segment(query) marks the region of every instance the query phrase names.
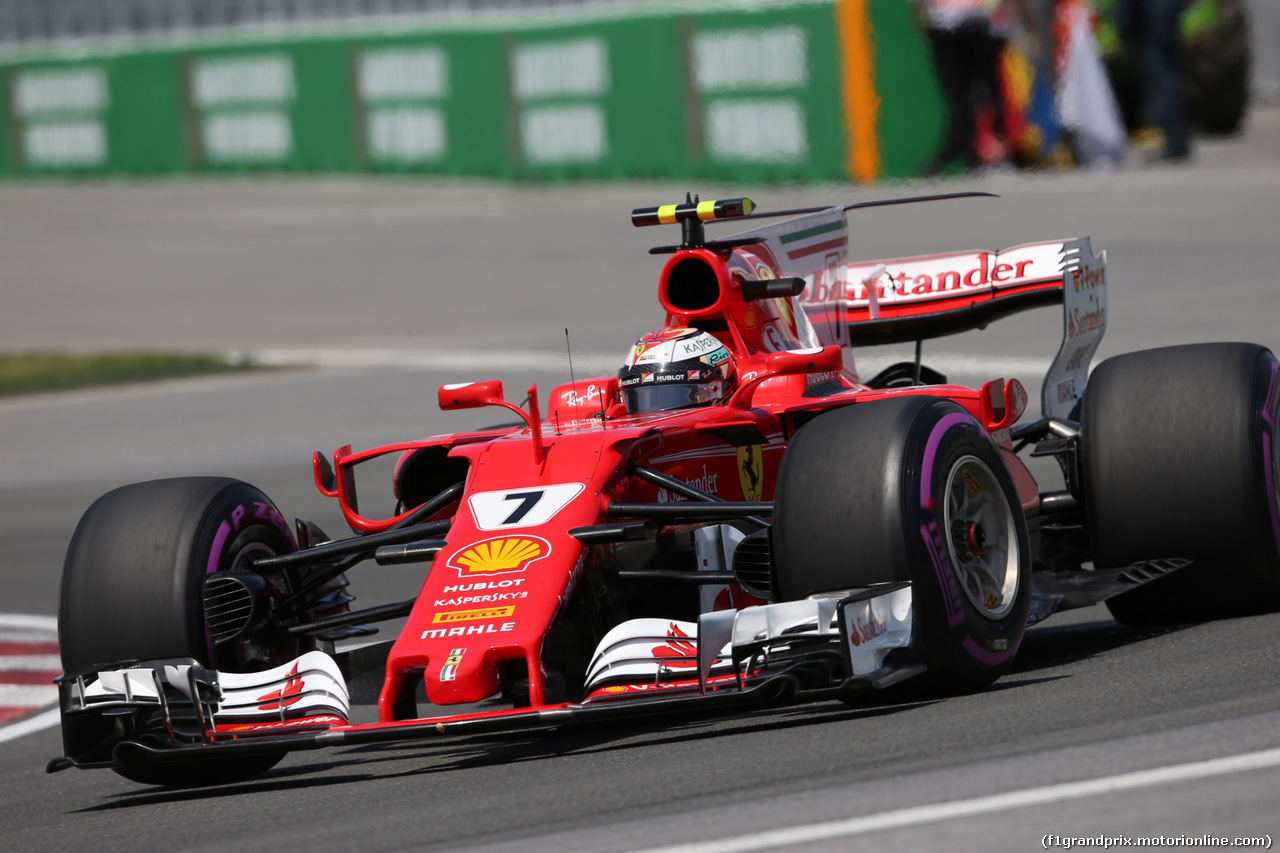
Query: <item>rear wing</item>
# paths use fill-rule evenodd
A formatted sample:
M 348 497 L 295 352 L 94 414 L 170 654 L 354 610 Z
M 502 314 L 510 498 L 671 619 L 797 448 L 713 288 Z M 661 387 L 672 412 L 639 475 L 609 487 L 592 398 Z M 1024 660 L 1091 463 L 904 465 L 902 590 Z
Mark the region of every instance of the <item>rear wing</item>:
M 983 328 L 992 321 L 1029 309 L 1059 303 L 1064 306 L 1063 342 L 1042 384 L 1042 411 L 1047 417 L 1070 418 L 1083 394 L 1091 362 L 1105 330 L 1106 310 L 1105 252 L 1094 255 L 1088 237 L 1023 244 L 1000 251 L 972 251 L 856 262 L 847 260 L 848 232 L 845 208 L 836 207 L 738 235 L 731 239 L 750 236 L 760 241 L 748 250 L 772 257 L 781 275 L 804 277 L 807 286 L 798 300 L 823 345 L 868 346 L 929 339 Z

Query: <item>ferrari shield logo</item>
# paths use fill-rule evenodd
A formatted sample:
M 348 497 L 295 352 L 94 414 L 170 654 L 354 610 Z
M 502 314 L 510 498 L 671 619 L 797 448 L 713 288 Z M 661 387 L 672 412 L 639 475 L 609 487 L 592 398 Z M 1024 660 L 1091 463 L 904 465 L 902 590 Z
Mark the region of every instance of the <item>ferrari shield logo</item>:
M 738 470 L 744 501 L 760 501 L 763 491 L 763 478 L 762 451 L 760 445 L 751 445 L 737 448 Z

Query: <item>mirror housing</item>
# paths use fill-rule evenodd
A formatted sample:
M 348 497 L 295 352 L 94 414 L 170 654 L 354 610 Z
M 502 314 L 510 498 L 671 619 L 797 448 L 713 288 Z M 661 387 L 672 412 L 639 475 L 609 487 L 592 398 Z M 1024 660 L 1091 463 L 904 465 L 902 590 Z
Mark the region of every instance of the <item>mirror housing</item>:
M 440 409 L 445 411 L 486 407 L 504 404 L 502 381 L 494 380 L 483 382 L 471 382 L 441 385 L 438 391 L 438 404 Z
M 980 411 L 984 426 L 990 434 L 1008 428 L 1017 422 L 1026 409 L 1028 396 L 1022 384 L 1016 379 L 996 379 L 982 385 L 979 394 Z
M 334 498 L 338 497 L 337 480 L 334 470 L 328 459 L 319 451 L 314 451 L 313 456 L 313 468 L 315 483 L 318 490 L 327 497 Z
M 529 412 L 504 400 L 502 382 L 496 380 L 484 382 L 472 382 L 442 385 L 438 390 L 438 404 L 442 411 L 499 406 L 515 412 L 531 431 L 534 465 L 541 465 L 545 457 L 541 429 L 541 418 L 536 383 L 528 389 Z

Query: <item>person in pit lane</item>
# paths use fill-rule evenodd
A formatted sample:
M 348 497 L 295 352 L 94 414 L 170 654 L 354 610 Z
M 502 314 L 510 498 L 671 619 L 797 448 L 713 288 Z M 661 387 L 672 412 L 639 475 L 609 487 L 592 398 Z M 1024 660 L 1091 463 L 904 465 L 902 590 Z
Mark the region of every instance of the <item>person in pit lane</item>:
M 639 414 L 710 405 L 726 399 L 733 389 L 735 369 L 732 356 L 720 341 L 705 331 L 683 327 L 657 329 L 642 337 L 629 352 L 626 363 L 618 372 L 619 388 L 628 413 Z

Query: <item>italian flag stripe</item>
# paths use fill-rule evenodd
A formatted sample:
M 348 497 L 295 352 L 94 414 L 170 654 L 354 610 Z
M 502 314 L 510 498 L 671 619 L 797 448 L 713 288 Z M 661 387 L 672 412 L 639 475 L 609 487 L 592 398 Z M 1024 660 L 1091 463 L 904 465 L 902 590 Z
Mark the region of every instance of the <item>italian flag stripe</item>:
M 842 219 L 803 230 L 784 235 L 779 238 L 781 243 L 785 245 L 843 229 L 844 223 Z
M 792 260 L 836 249 L 846 244 L 846 239 L 843 234 L 837 238 L 819 243 L 806 245 L 795 250 L 787 252 L 788 258 Z

